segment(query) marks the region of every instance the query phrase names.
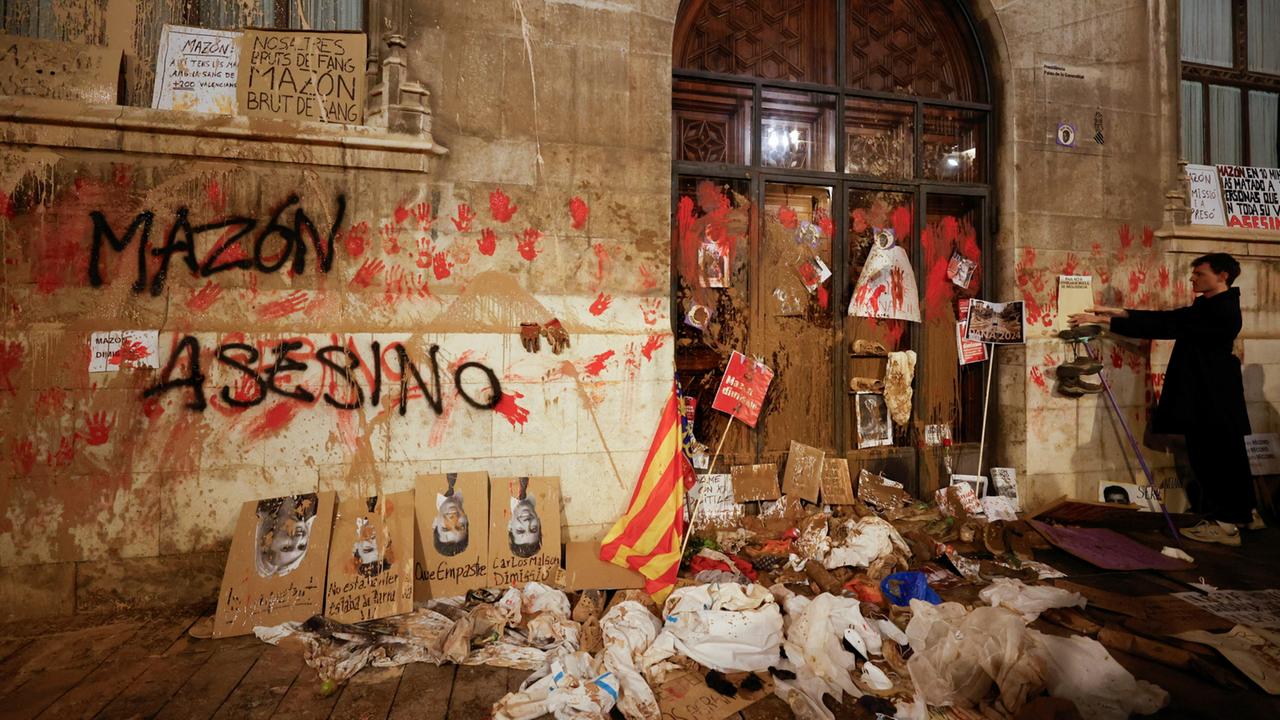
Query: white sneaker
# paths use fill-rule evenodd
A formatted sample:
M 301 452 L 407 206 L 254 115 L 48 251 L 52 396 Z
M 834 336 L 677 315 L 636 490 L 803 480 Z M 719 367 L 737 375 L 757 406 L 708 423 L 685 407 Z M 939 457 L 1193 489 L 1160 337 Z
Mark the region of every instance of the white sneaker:
M 1233 524 L 1213 522 L 1205 520 L 1193 527 L 1180 529 L 1182 535 L 1198 542 L 1214 543 L 1214 542 L 1234 547 L 1238 547 L 1242 544 L 1239 533 Z
M 1252 519 L 1248 524 L 1241 526 L 1244 529 L 1250 530 L 1252 531 L 1265 529 L 1267 526 L 1256 509 L 1252 510 Z

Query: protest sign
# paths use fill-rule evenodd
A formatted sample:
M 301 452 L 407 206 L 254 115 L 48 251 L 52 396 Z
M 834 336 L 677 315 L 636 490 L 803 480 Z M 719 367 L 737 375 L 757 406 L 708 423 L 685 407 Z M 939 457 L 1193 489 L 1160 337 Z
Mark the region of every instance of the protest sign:
M 1056 327 L 1059 331 L 1069 329 L 1069 319 L 1071 315 L 1082 313 L 1095 306 L 1092 284 L 1092 276 L 1060 275 L 1058 279 L 1058 301 Z
M 91 334 L 89 372 L 115 372 L 123 368 L 134 367 L 158 368 L 158 330 L 130 330 L 126 331 L 96 332 Z
M 1257 229 L 1280 230 L 1280 168 L 1271 168 L 1225 165 L 1218 165 L 1217 168 L 1227 226 Z
M 1274 433 L 1258 433 L 1245 436 L 1246 447 L 1252 475 L 1271 475 L 1280 474 L 1280 434 Z
M 385 495 L 344 499 L 339 504 L 330 547 L 325 616 L 343 622 L 357 622 L 381 618 L 411 611 L 413 607 L 414 523 L 414 490 Z
M 489 585 L 505 587 L 532 581 L 545 582 L 560 572 L 562 552 L 560 519 L 561 505 L 560 481 L 558 477 L 510 477 L 490 479 L 489 553 L 491 573 Z
M 85 103 L 114 105 L 117 101 L 121 56 L 120 49 L 4 34 L 0 36 L 0 95 L 39 97 L 77 101 Z
M 415 600 L 461 595 L 470 590 L 486 587 L 489 583 L 489 505 L 488 501 L 489 481 L 487 472 L 474 472 L 424 475 L 417 478 L 415 486 L 416 546 L 414 569 L 415 583 Z
M 239 32 L 180 26 L 166 24 L 163 28 L 157 60 L 152 102 L 152 108 L 220 114 L 235 114 L 237 71 L 239 56 Z
M 236 89 L 237 103 L 241 114 L 267 118 L 305 120 L 354 125 L 362 124 L 366 90 L 365 81 L 366 39 L 364 33 L 248 29 L 240 39 L 240 66 Z
M 733 351 L 712 404 L 713 409 L 724 412 L 754 428 L 757 424 L 760 412 L 769 386 L 774 375 L 773 371 L 762 363 L 749 359 L 740 352 Z
M 784 495 L 798 497 L 809 502 L 817 502 L 822 476 L 822 470 L 825 454 L 821 449 L 811 447 L 791 440 L 782 488 Z
M 688 499 L 689 505 L 698 504 L 698 511 L 696 515 L 689 515 L 694 529 L 701 529 L 709 526 L 732 527 L 742 515 L 742 507 L 735 503 L 731 474 L 705 474 L 700 476 Z
M 967 340 L 996 344 L 1022 344 L 1025 338 L 1024 319 L 1024 301 L 997 303 L 974 299 L 970 305 L 966 336 Z
M 1216 167 L 1189 163 L 1186 167 L 1189 182 L 1190 204 L 1189 220 L 1191 224 L 1225 226 L 1220 185 Z

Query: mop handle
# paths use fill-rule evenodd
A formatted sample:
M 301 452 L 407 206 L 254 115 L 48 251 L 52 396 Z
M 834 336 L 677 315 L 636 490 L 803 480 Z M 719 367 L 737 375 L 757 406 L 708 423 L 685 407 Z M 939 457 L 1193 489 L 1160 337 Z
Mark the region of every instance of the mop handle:
M 1152 472 L 1146 461 L 1139 444 L 1115 398 L 1110 385 L 1104 373 L 1101 370 L 1098 374 L 1111 406 L 1125 431 L 1126 435 L 1144 473 L 1148 486 L 1157 500 L 1176 544 L 1182 548 L 1180 537 L 1159 491 L 1156 489 Z M 1085 347 L 1091 358 L 1101 363 L 1101 355 L 1100 351 L 1096 353 L 1093 347 L 1089 342 L 1084 342 Z

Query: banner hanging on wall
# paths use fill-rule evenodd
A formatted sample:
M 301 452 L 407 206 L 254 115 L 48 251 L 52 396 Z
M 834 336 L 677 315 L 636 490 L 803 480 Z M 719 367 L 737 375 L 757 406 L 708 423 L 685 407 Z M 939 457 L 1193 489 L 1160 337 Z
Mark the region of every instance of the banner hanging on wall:
M 1275 230 L 1280 230 L 1280 168 L 1270 168 L 1228 165 L 1207 166 L 1203 165 L 1187 165 L 1191 205 L 1190 222 L 1195 224 Z

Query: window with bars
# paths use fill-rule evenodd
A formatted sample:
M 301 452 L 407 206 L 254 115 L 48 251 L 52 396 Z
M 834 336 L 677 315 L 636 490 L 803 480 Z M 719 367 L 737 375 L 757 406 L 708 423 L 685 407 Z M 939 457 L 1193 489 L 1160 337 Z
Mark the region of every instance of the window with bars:
M 1263 167 L 1280 167 L 1280 0 L 1181 0 L 1180 52 L 1182 63 L 1181 100 L 1181 142 L 1183 158 L 1192 163 L 1247 165 Z

